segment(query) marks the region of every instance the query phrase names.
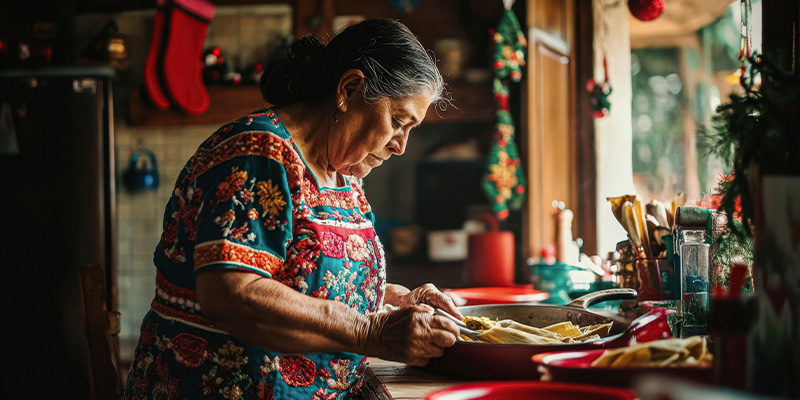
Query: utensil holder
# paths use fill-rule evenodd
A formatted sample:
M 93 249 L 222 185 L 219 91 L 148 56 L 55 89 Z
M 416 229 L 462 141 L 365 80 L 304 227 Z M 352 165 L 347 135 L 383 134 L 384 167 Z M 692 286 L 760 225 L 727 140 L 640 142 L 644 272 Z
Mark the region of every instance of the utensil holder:
M 657 300 L 665 300 L 661 276 L 661 270 L 668 270 L 667 258 L 646 258 L 635 260 L 635 266 L 637 273 L 638 286 L 637 291 L 638 293 L 637 302 Z

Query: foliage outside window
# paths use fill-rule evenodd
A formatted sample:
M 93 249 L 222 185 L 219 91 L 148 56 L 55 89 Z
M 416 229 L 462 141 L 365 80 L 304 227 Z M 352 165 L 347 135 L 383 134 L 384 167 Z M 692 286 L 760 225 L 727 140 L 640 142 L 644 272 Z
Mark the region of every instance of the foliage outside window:
M 697 145 L 697 127 L 709 124 L 717 106 L 732 93 L 742 92 L 738 77 L 739 62 L 737 56 L 740 46 L 739 25 L 739 1 L 733 1 L 723 14 L 715 21 L 696 32 L 696 41 L 680 41 L 681 46 L 631 49 L 632 96 L 632 163 L 635 187 L 640 198 L 668 201 L 679 192 L 687 193 L 689 199 L 699 199 L 706 194 L 715 193 L 720 177 L 728 174 L 722 161 Z M 754 34 L 753 41 L 756 51 L 760 46 L 760 0 L 754 0 L 753 4 L 754 14 L 751 19 Z

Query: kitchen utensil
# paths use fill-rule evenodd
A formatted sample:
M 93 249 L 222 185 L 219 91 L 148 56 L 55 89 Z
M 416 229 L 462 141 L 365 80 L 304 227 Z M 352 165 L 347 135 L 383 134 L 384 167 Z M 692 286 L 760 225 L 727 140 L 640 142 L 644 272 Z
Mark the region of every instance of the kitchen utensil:
M 437 307 L 438 308 L 434 308 L 434 314 L 438 315 L 443 316 L 453 321 L 460 327 L 466 327 L 466 325 L 463 321 L 452 315 L 448 313 L 442 309 Z
M 667 242 L 665 241 L 664 237 L 668 235 L 670 235 L 671 232 L 669 228 L 661 226 L 658 226 L 654 231 L 654 236 L 656 241 L 660 246 L 665 247 Z M 666 256 L 663 256 L 659 258 L 662 258 Z
M 647 214 L 645 216 L 645 222 L 647 235 L 649 238 L 651 249 L 651 254 L 655 255 L 661 252 L 663 246 L 659 245 L 656 239 L 656 230 L 659 226 L 658 222 L 653 215 Z
M 646 257 L 652 257 L 652 250 L 650 244 L 650 237 L 647 228 L 644 215 L 645 216 L 644 207 L 640 200 L 636 200 L 634 204 L 634 208 L 636 216 L 636 222 L 639 228 L 639 231 L 642 235 L 642 245 L 644 248 Z
M 482 332 L 475 331 L 467 328 L 465 327 L 459 326 L 459 332 L 463 335 L 467 336 L 471 339 L 475 340 L 479 339 L 477 338 L 482 335 Z
M 670 228 L 670 226 L 665 205 L 661 201 L 654 200 L 654 216 L 658 221 L 660 226 Z
M 671 251 L 671 230 L 667 227 L 660 226 L 655 229 L 653 233 L 655 241 L 658 245 L 659 249 L 659 253 L 654 255 L 655 258 L 668 258 L 668 251 Z
M 620 224 L 623 224 L 622 219 L 622 206 L 625 201 L 629 201 L 633 202 L 635 199 L 635 195 L 622 195 L 624 196 L 612 197 L 608 197 L 607 199 L 611 204 L 612 212 L 615 217 Z
M 442 309 L 437 307 L 438 308 L 434 308 L 434 314 L 442 316 L 449 319 L 454 322 L 455 322 L 458 327 L 461 334 L 470 338 L 470 339 L 477 340 L 482 333 L 467 328 L 465 323 L 463 321 L 448 313 Z
M 557 323 L 569 321 L 578 326 L 582 326 L 612 322 L 609 337 L 590 342 L 557 344 L 551 345 L 511 345 L 458 341 L 451 347 L 446 349 L 441 357 L 432 359 L 423 368 L 431 372 L 460 378 L 485 380 L 494 379 L 537 379 L 539 375 L 531 360 L 532 355 L 543 352 L 582 350 L 602 348 L 612 348 L 626 346 L 633 340 L 637 342 L 644 342 L 670 336 L 665 310 L 655 310 L 631 322 L 618 317 L 589 310 L 589 306 L 602 301 L 621 299 L 634 299 L 637 292 L 631 288 L 601 290 L 585 295 L 565 306 L 537 304 L 533 305 L 519 305 L 513 304 L 466 306 L 458 308 L 463 315 L 483 316 L 498 320 L 511 319 L 521 323 L 541 328 Z
M 540 353 L 533 356 L 532 361 L 542 375 L 542 379 L 555 382 L 574 382 L 584 384 L 598 384 L 623 387 L 631 387 L 635 380 L 645 375 L 657 373 L 681 378 L 700 383 L 708 384 L 712 383 L 712 365 L 677 367 L 678 366 L 652 367 L 600 368 L 591 366 L 592 362 L 603 354 L 606 349 L 595 349 L 591 350 L 560 352 Z
M 549 400 L 633 400 L 638 396 L 629 390 L 596 385 L 568 384 L 551 382 L 511 381 L 488 381 L 484 382 L 468 383 L 449 387 L 435 391 L 426 395 L 425 400 L 511 400 L 526 399 Z
M 645 258 L 641 232 L 636 221 L 636 218 L 634 208 L 634 204 L 629 201 L 623 202 L 622 211 L 622 223 L 623 227 L 627 232 L 630 238 L 632 246 L 632 250 L 635 258 Z

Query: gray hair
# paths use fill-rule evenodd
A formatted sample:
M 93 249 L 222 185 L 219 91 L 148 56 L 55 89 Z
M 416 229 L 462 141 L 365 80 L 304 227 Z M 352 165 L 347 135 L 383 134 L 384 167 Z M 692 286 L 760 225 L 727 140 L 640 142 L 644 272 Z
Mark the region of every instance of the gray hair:
M 432 94 L 432 103 L 441 109 L 448 103 L 444 81 L 431 55 L 405 25 L 397 21 L 388 19 L 369 19 L 350 26 L 339 32 L 326 47 L 314 36 L 307 36 L 293 43 L 287 50 L 286 56 L 269 64 L 261 80 L 262 93 L 266 101 L 277 106 L 298 102 L 315 103 L 330 97 L 343 73 L 349 69 L 357 69 L 363 72 L 365 79 L 363 94 L 366 101 L 374 102 L 384 98 L 399 99 L 421 94 Z

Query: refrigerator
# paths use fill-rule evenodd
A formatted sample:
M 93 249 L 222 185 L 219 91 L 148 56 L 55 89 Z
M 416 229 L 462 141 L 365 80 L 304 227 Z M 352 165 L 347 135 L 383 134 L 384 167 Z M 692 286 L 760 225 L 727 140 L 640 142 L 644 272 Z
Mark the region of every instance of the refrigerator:
M 100 264 L 106 271 L 107 303 L 110 309 L 116 309 L 113 288 L 116 255 L 115 240 L 113 121 L 111 87 L 115 72 L 111 67 L 55 67 L 33 70 L 0 70 L 0 186 L 2 245 L 6 312 L 4 319 L 5 343 L 17 355 L 12 363 L 7 357 L 4 369 L 11 372 L 14 384 L 30 398 L 89 398 L 89 376 L 80 283 L 79 267 L 84 264 Z

